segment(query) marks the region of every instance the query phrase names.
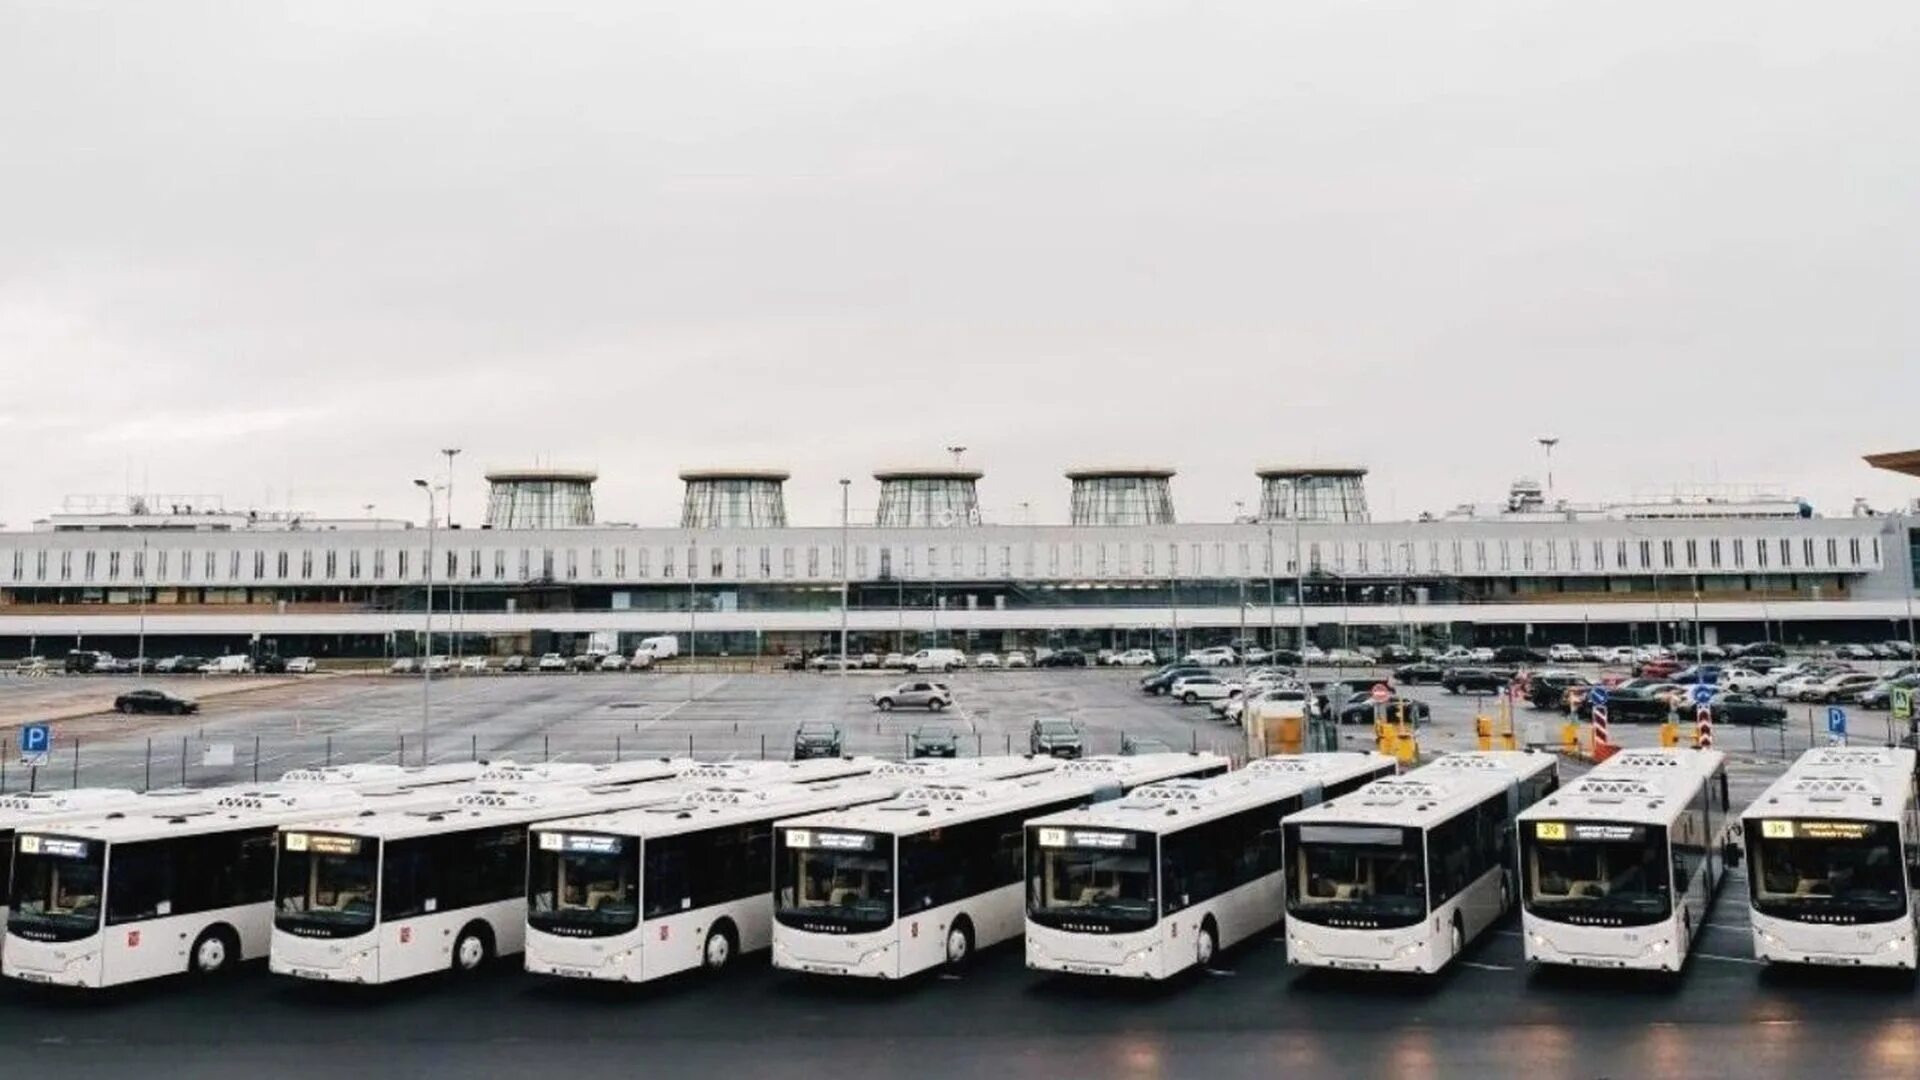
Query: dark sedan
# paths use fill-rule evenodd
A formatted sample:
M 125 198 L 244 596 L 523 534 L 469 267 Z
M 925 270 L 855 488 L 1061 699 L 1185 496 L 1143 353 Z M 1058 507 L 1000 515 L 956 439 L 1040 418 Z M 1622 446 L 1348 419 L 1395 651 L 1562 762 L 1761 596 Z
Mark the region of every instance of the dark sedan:
M 1479 692 L 1500 692 L 1505 690 L 1514 678 L 1514 672 L 1509 670 L 1484 668 L 1460 667 L 1447 669 L 1440 678 L 1440 685 L 1450 693 Z
M 1504 646 L 1494 649 L 1493 662 L 1501 664 L 1534 664 L 1546 662 L 1548 658 L 1543 652 L 1529 647 L 1517 646 Z
M 910 737 L 910 753 L 912 758 L 942 757 L 953 758 L 959 755 L 959 734 L 953 727 L 944 725 L 928 725 L 916 728 Z
M 1538 672 L 1529 678 L 1527 686 L 1529 704 L 1536 709 L 1562 711 L 1567 707 L 1569 691 L 1583 691 L 1593 683 L 1584 676 L 1566 672 Z
M 1038 661 L 1037 666 L 1041 668 L 1084 668 L 1088 666 L 1088 657 L 1082 652 L 1075 649 L 1063 649 L 1047 654 Z
M 1754 725 L 1779 725 L 1785 722 L 1787 711 L 1785 707 L 1774 702 L 1747 693 L 1724 692 L 1714 698 L 1709 706 L 1714 723 Z
M 795 733 L 793 756 L 794 760 L 836 757 L 842 754 L 843 736 L 837 725 L 821 721 L 808 721 L 800 724 Z
M 1661 722 L 1667 719 L 1673 707 L 1675 688 L 1667 684 L 1656 683 L 1633 687 L 1621 686 L 1609 692 L 1607 707 L 1610 722 Z M 1590 717 L 1590 703 L 1584 701 L 1578 706 L 1580 715 Z
M 1396 683 L 1410 685 L 1424 683 L 1441 683 L 1446 670 L 1437 664 L 1423 661 L 1404 665 L 1393 670 L 1393 678 Z
M 159 714 L 184 715 L 198 712 L 199 704 L 194 700 L 174 695 L 158 689 L 138 689 L 119 695 L 114 702 L 114 710 L 123 714 Z
M 1340 709 L 1337 720 L 1342 724 L 1369 724 L 1374 722 L 1377 714 L 1370 692 L 1359 692 L 1350 696 Z M 1404 708 L 1406 718 L 1417 724 L 1424 724 L 1430 720 L 1430 708 L 1425 702 L 1396 695 L 1389 698 L 1385 705 L 1385 716 L 1391 721 L 1399 721 Z
M 1173 683 L 1183 677 L 1211 674 L 1210 669 L 1196 665 L 1171 665 L 1140 679 L 1140 686 L 1143 692 L 1156 695 L 1163 695 L 1168 693 Z

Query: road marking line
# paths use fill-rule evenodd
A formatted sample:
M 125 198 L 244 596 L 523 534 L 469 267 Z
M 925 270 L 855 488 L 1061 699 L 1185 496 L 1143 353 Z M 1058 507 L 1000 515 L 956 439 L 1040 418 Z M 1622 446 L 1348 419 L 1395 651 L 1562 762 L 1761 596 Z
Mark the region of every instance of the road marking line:
M 1480 970 L 1506 972 L 1515 970 L 1513 967 L 1489 964 L 1480 962 L 1476 962 L 1460 961 L 1460 966 Z
M 1739 925 L 1708 922 L 1701 925 L 1705 928 L 1709 928 L 1730 931 L 1747 932 L 1751 932 L 1752 928 L 1751 925 Z
M 1736 957 L 1700 952 L 1692 954 L 1702 959 L 1745 964 L 1759 966 L 1764 966 L 1764 962 L 1757 959 Z

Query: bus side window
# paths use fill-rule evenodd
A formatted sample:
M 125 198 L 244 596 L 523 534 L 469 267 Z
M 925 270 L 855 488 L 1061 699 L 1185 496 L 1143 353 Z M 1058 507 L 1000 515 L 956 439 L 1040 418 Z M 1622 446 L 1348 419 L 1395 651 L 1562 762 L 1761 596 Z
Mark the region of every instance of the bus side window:
M 1730 798 L 1729 779 L 1727 774 L 1723 770 L 1718 776 L 1719 809 L 1724 813 L 1728 811 L 1730 806 Z

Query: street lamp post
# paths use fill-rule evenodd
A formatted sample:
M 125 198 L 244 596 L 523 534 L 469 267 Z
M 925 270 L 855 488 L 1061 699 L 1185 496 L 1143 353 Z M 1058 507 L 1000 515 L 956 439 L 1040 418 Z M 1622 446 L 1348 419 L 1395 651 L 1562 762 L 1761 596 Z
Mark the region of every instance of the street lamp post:
M 1544 436 L 1535 440 L 1544 448 L 1545 454 L 1546 476 L 1546 487 L 1548 499 L 1551 500 L 1554 493 L 1554 480 L 1551 461 L 1553 449 L 1561 439 L 1555 436 Z
M 461 448 L 447 448 L 440 451 L 447 458 L 446 485 L 447 527 L 451 530 L 454 526 L 454 458 L 461 452 Z M 464 628 L 463 617 L 456 623 L 450 615 L 450 629 L 454 629 L 451 653 L 454 657 L 454 671 L 458 674 L 462 649 L 461 633 Z M 461 601 L 463 596 L 456 582 L 456 576 L 450 573 L 450 611 L 463 613 Z M 455 542 L 450 535 L 450 543 Z
M 1296 575 L 1296 612 L 1298 622 L 1296 648 L 1301 653 L 1303 667 L 1305 663 L 1306 637 L 1306 616 L 1304 600 L 1304 589 L 1307 565 L 1304 552 L 1302 526 L 1300 486 L 1312 478 L 1305 476 L 1296 477 L 1290 487 L 1291 512 L 1294 520 L 1294 560 Z
M 141 551 L 137 575 L 139 586 L 139 617 L 137 655 L 135 670 L 137 674 L 145 674 L 144 624 L 147 600 L 147 565 L 149 557 L 149 538 L 143 535 L 141 541 Z
M 1267 645 L 1270 651 L 1278 648 L 1275 625 L 1275 572 L 1274 531 L 1270 521 L 1266 528 L 1266 562 L 1268 573 L 1267 605 L 1269 618 Z
M 423 680 L 421 747 L 421 763 L 427 765 L 431 701 L 431 635 L 432 631 L 435 522 L 437 517 L 437 506 L 432 485 L 425 479 L 415 479 L 414 484 L 426 493 L 429 501 L 429 516 L 427 522 L 428 543 L 425 570 L 425 587 L 424 644 L 421 655 L 421 665 Z
M 840 623 L 840 658 L 839 673 L 843 680 L 847 673 L 848 647 L 848 610 L 850 599 L 850 566 L 848 556 L 848 544 L 850 520 L 849 502 L 850 496 L 850 478 L 841 478 L 839 482 L 842 490 L 842 528 L 840 550 L 840 559 L 842 574 Z

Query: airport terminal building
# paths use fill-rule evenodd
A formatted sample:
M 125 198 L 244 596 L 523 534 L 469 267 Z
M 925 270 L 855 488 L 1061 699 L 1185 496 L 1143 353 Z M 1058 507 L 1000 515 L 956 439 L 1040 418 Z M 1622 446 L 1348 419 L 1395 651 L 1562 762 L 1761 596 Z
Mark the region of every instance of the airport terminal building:
M 146 652 L 265 648 L 287 654 L 374 656 L 417 651 L 431 590 L 435 651 L 483 652 L 570 651 L 586 635 L 627 644 L 645 635 L 691 634 L 698 654 L 775 654 L 836 645 L 843 618 L 857 649 L 883 651 L 941 645 L 992 650 L 1046 646 L 1182 648 L 1233 641 L 1347 643 L 1631 643 L 1660 640 L 1880 641 L 1909 638 L 1920 553 L 1920 521 L 1908 514 L 1820 517 L 1791 502 L 1678 502 L 1607 508 L 1544 506 L 1518 487 L 1506 506 L 1397 523 L 1370 520 L 1358 469 L 1323 466 L 1262 468 L 1259 513 L 1221 524 L 1177 521 L 1169 468 L 1133 465 L 1074 469 L 1070 524 L 994 524 L 981 519 L 972 469 L 883 469 L 874 522 L 820 527 L 787 525 L 779 470 L 693 470 L 679 527 L 609 526 L 592 522 L 591 472 L 518 470 L 493 475 L 486 524 L 431 529 L 403 521 L 236 514 L 144 500 L 114 512 L 64 513 L 0 536 L 0 656 L 51 655 L 83 645 L 129 655 L 144 635 Z

